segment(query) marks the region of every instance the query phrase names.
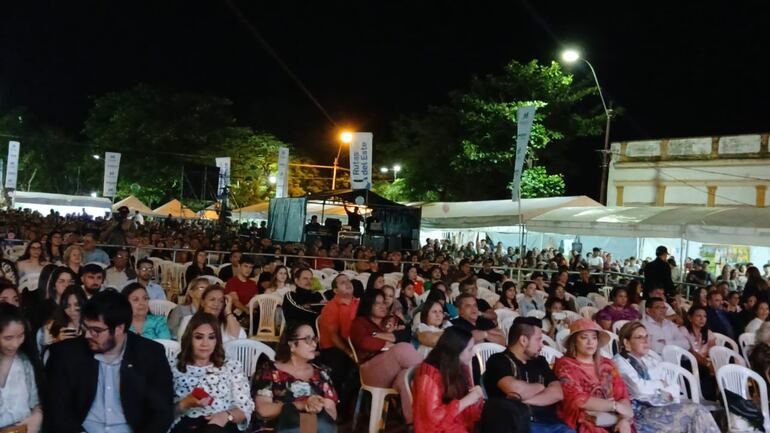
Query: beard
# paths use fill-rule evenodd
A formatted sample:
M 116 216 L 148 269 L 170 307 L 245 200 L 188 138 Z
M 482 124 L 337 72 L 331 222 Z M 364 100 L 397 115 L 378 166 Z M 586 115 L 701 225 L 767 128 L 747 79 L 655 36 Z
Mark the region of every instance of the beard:
M 84 288 L 88 295 L 92 296 L 100 292 L 101 290 L 101 286 L 93 287 L 89 287 L 85 286 Z
M 97 342 L 92 340 L 88 340 L 89 348 L 95 353 L 104 353 L 109 351 L 116 347 L 116 340 L 114 335 L 109 335 L 108 339 L 104 342 L 100 344 Z

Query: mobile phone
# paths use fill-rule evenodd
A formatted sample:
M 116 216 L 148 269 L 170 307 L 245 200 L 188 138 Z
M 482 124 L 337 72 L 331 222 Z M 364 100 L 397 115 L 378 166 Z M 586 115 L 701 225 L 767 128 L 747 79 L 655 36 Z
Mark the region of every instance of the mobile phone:
M 77 335 L 78 333 L 78 329 L 74 328 L 66 327 L 61 329 L 61 332 L 65 334 L 72 335 Z
M 204 389 L 200 387 L 197 387 L 193 389 L 191 394 L 198 400 L 202 400 L 208 398 L 210 398 L 210 396 Z M 213 397 L 211 400 L 212 400 L 213 403 Z

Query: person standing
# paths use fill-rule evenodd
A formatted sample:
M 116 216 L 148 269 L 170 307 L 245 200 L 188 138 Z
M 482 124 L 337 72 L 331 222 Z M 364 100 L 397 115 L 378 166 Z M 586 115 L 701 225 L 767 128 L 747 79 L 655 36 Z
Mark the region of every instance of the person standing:
M 163 346 L 128 331 L 132 320 L 132 308 L 125 296 L 113 291 L 104 291 L 96 294 L 87 302 L 82 312 L 84 318 L 85 338 L 75 338 L 52 345 L 47 366 L 48 385 L 46 399 L 47 421 L 58 432 L 66 433 L 95 432 L 132 432 L 163 433 L 167 432 L 173 420 L 173 391 L 170 367 Z
M 667 261 L 669 255 L 666 246 L 658 246 L 656 249 L 656 259 L 649 263 L 644 268 L 644 287 L 646 291 L 659 287 L 663 288 L 667 296 L 673 296 L 675 287 L 671 277 L 671 267 Z

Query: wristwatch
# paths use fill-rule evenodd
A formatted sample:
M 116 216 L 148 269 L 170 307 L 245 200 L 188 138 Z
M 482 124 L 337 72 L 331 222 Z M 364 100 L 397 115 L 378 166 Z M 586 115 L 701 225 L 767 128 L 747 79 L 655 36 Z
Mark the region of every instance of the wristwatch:
M 227 415 L 227 421 L 229 422 L 233 422 L 234 420 L 234 418 L 231 412 L 230 411 L 226 411 Z

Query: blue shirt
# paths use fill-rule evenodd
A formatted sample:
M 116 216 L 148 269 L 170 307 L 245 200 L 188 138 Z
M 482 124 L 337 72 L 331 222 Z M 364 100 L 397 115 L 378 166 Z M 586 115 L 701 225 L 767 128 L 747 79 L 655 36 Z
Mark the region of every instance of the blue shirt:
M 164 290 L 160 285 L 150 281 L 145 287 L 148 294 L 150 300 L 166 300 L 166 294 Z M 133 279 L 127 281 L 123 287 L 127 286 L 129 284 L 133 283 L 138 282 L 138 279 Z
M 99 362 L 99 373 L 96 394 L 94 400 L 82 427 L 88 433 L 132 433 L 132 430 L 125 417 L 120 398 L 120 370 L 125 350 L 125 341 L 124 346 L 119 356 L 111 361 L 107 361 L 103 354 L 95 354 L 94 358 Z
M 84 252 L 84 256 L 83 260 L 85 264 L 93 262 L 97 262 L 102 263 L 106 265 L 110 265 L 111 261 L 107 253 L 99 248 L 95 248 L 92 252 Z
M 142 337 L 150 339 L 172 339 L 171 333 L 167 324 L 167 320 L 164 316 L 148 314 L 145 320 L 141 335 Z M 133 325 L 128 329 L 132 332 L 137 333 Z

